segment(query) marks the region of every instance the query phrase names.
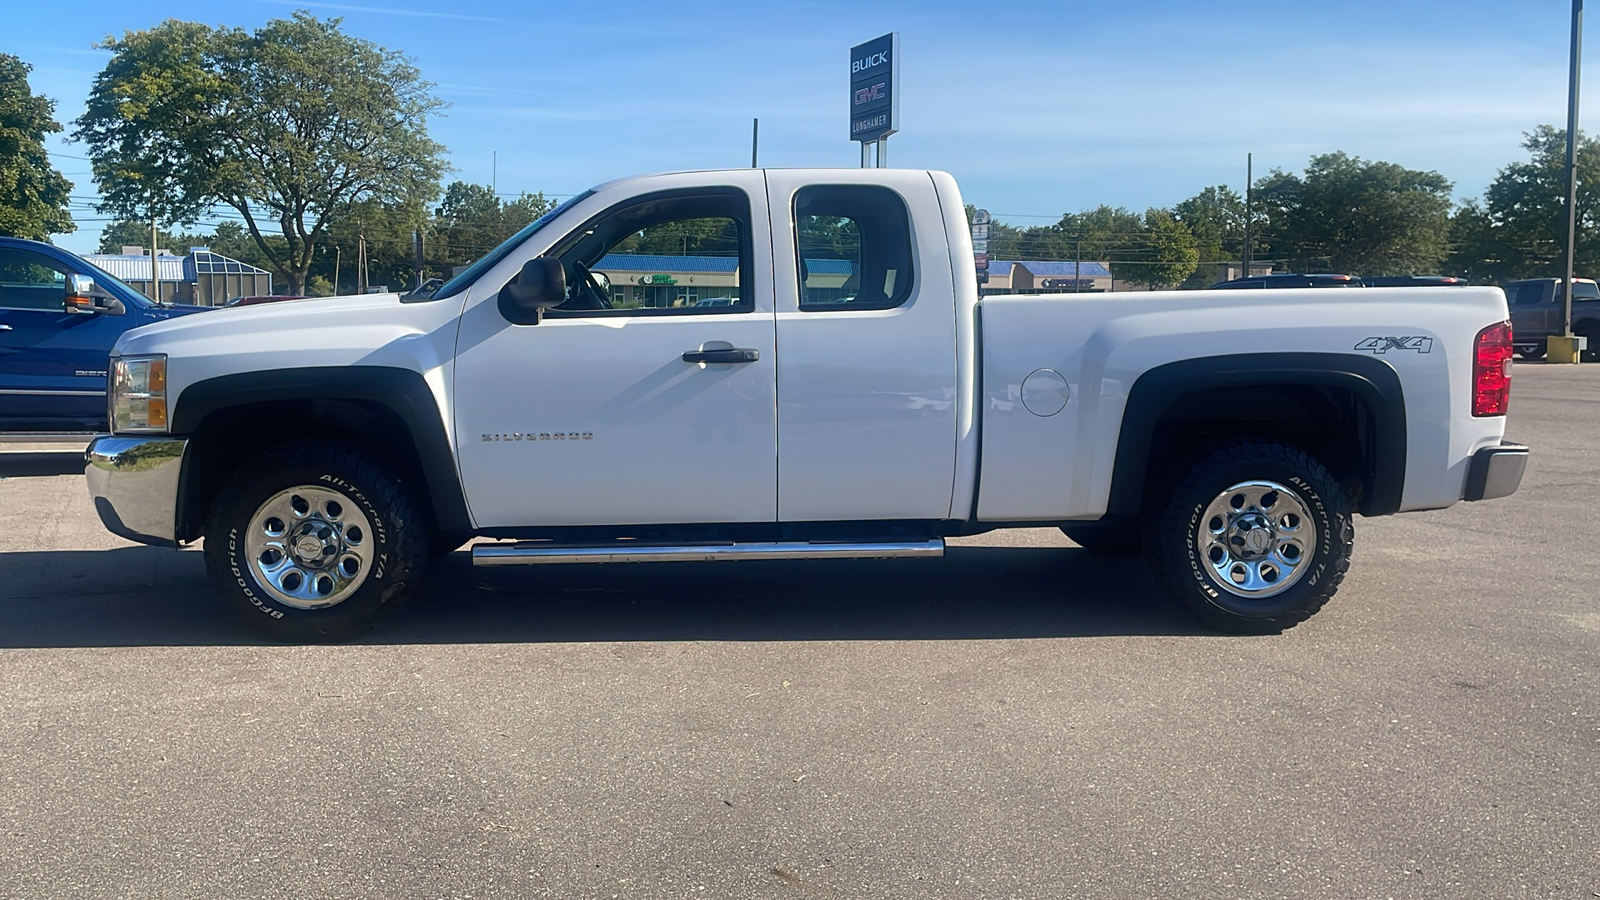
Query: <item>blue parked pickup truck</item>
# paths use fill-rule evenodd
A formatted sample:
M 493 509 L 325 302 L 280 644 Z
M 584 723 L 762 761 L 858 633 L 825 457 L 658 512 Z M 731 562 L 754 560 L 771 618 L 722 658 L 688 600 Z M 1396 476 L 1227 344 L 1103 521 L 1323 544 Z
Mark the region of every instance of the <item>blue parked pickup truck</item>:
M 122 334 L 131 329 L 210 307 L 158 305 L 126 284 L 78 256 L 50 244 L 0 236 L 0 434 L 107 431 L 107 364 L 111 349 Z

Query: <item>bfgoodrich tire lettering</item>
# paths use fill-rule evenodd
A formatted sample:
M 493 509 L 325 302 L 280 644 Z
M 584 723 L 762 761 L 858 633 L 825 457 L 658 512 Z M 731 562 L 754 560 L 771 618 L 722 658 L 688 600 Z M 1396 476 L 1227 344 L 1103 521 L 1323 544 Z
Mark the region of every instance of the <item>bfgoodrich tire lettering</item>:
M 1251 441 L 1223 448 L 1192 469 L 1146 536 L 1145 548 L 1154 574 L 1172 600 L 1211 627 L 1234 633 L 1271 634 L 1290 628 L 1315 614 L 1334 595 L 1348 568 L 1353 541 L 1350 501 L 1336 479 L 1308 454 L 1280 443 Z
M 393 467 L 352 445 L 330 440 L 305 440 L 275 447 L 245 464 L 229 478 L 214 500 L 205 529 L 205 557 L 210 581 L 245 618 L 277 641 L 320 642 L 346 639 L 366 629 L 403 603 L 419 578 L 426 559 L 429 524 L 410 489 Z

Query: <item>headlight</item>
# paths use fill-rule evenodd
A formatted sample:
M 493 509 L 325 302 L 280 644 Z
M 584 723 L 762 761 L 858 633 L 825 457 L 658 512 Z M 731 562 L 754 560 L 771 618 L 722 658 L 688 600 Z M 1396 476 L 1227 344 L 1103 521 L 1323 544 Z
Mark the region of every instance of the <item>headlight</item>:
M 166 432 L 168 428 L 166 355 L 143 357 L 117 358 L 113 360 L 109 405 L 111 425 L 114 432 Z

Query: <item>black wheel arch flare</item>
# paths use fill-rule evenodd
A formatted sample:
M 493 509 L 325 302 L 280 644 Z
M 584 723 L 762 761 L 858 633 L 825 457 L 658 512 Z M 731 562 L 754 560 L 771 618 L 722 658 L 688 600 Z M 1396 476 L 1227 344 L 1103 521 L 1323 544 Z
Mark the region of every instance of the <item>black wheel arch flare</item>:
M 438 531 L 465 534 L 472 530 L 463 491 L 443 420 L 433 394 L 420 372 L 393 367 L 360 365 L 285 369 L 232 374 L 198 381 L 185 387 L 176 399 L 171 420 L 172 434 L 200 438 L 205 434 L 207 420 L 231 409 L 322 401 L 340 401 L 380 410 L 409 436 Z M 244 459 L 217 460 L 204 457 L 225 450 L 200 439 L 185 457 L 177 495 L 179 539 L 193 539 L 218 482 Z M 264 450 L 271 443 L 262 441 L 255 446 Z
M 1404 395 L 1398 374 L 1386 361 L 1345 353 L 1276 352 L 1195 358 L 1161 365 L 1142 374 L 1130 389 L 1118 438 L 1107 517 L 1134 519 L 1142 516 L 1153 440 L 1168 411 L 1185 396 L 1215 390 L 1264 387 L 1334 389 L 1347 391 L 1364 403 L 1373 418 L 1369 452 L 1372 472 L 1358 511 L 1367 516 L 1391 514 L 1399 510 L 1404 486 L 1407 448 L 1407 425 Z M 1318 448 L 1306 447 L 1314 456 Z

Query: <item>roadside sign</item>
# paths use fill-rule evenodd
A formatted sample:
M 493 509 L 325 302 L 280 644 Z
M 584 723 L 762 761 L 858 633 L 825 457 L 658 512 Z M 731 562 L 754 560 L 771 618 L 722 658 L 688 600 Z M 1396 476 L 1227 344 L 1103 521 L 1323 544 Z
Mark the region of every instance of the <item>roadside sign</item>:
M 975 269 L 978 283 L 983 285 L 988 279 L 988 245 L 991 217 L 987 210 L 977 209 L 973 213 L 971 228 Z
M 864 143 L 876 141 L 898 132 L 899 32 L 892 32 L 852 48 L 850 64 L 850 139 Z

